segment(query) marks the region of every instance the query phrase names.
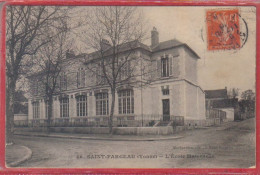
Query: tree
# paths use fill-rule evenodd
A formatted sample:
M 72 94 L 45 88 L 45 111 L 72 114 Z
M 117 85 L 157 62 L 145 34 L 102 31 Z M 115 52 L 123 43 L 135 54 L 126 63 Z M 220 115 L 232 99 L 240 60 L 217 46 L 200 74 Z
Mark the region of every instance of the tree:
M 241 100 L 239 102 L 240 112 L 241 114 L 246 116 L 246 118 L 256 117 L 255 116 L 255 93 L 250 89 L 248 90 L 246 90 L 241 93 Z
M 31 66 L 31 62 L 28 60 L 30 56 L 36 54 L 39 49 L 50 41 L 48 37 L 46 39 L 46 25 L 55 25 L 54 21 L 65 18 L 63 11 L 58 7 L 36 6 L 7 6 L 6 25 L 7 26 L 6 33 L 6 143 L 12 142 L 13 129 L 14 123 L 14 96 L 16 89 L 16 84 L 22 74 L 26 73 L 26 72 Z
M 54 94 L 57 94 L 67 86 L 67 78 L 65 74 L 61 75 L 63 70 L 63 60 L 67 57 L 69 48 L 70 48 L 72 42 L 68 42 L 68 36 L 69 28 L 66 27 L 66 23 L 65 22 L 63 27 L 57 29 L 60 30 L 56 36 L 52 38 L 49 43 L 40 48 L 34 60 L 36 68 L 38 67 L 37 71 L 33 73 L 30 77 L 32 86 L 35 86 L 35 79 L 37 81 L 41 80 L 41 84 L 36 84 L 38 87 L 42 89 L 42 96 L 44 96 L 45 104 L 48 105 L 47 116 L 47 133 L 49 130 L 50 124 L 53 112 L 53 98 Z
M 250 88 L 249 90 L 243 91 L 241 94 L 241 99 L 245 100 L 249 100 L 254 101 L 255 99 L 255 94 Z
M 39 49 L 38 53 L 34 57 L 34 63 L 37 68 L 36 75 L 34 74 L 31 79 L 32 81 L 36 78 L 37 80 L 41 80 L 41 85 L 37 85 L 43 89 L 43 94 L 45 101 L 46 105 L 48 105 L 47 124 L 47 132 L 49 132 L 50 122 L 52 117 L 53 107 L 53 95 L 59 93 L 63 86 L 67 86 L 67 77 L 61 77 L 61 72 L 63 71 L 63 61 L 67 58 L 69 53 L 69 49 L 73 43 L 68 36 L 70 31 L 70 29 L 67 24 L 67 20 L 60 22 L 60 25 L 57 25 L 54 31 L 49 30 L 50 42 L 45 45 Z M 54 38 L 52 33 L 57 33 Z M 62 85 L 61 78 L 65 81 Z M 33 85 L 36 82 L 32 82 Z
M 14 109 L 14 113 L 16 114 L 21 113 L 27 114 L 28 112 L 28 108 L 27 101 L 28 101 L 24 94 L 25 94 L 25 92 L 21 90 L 17 90 L 15 93 Z
M 139 45 L 141 40 L 145 37 L 146 32 L 144 29 L 144 23 L 141 14 L 136 7 L 127 7 L 112 6 L 108 7 L 95 7 L 91 13 L 87 17 L 87 28 L 85 31 L 84 36 L 86 36 L 86 44 L 91 48 L 96 51 L 92 58 L 88 58 L 87 63 L 86 61 L 87 68 L 96 74 L 98 80 L 98 84 L 107 84 L 110 89 L 112 98 L 108 122 L 110 134 L 112 132 L 116 89 L 123 84 L 130 83 L 134 81 L 137 82 L 137 76 L 141 76 L 139 71 L 139 75 L 136 70 L 138 66 L 138 57 L 135 52 L 135 48 Z M 120 53 L 124 51 L 124 56 Z
M 237 88 L 230 88 L 227 93 L 228 93 L 228 97 L 231 98 L 235 98 L 239 96 L 239 89 Z

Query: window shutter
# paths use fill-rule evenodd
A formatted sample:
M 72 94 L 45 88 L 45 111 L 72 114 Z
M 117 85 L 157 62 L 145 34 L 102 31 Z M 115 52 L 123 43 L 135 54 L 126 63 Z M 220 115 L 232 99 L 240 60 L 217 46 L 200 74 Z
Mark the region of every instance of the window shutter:
M 77 88 L 79 88 L 79 72 L 77 72 Z
M 118 69 L 119 73 L 118 72 L 119 76 L 119 80 L 121 81 L 123 79 L 122 75 L 123 77 L 122 73 L 123 69 L 121 66 L 122 66 L 122 58 L 119 58 L 118 61 L 118 67 L 119 71 Z M 120 70 L 119 68 L 120 66 Z
M 157 77 L 161 77 L 161 59 L 158 59 L 157 62 Z
M 128 77 L 127 78 L 131 76 L 132 71 L 131 70 L 131 61 L 129 59 L 127 63 L 128 68 L 127 71 L 127 75 Z
M 169 56 L 169 75 L 172 76 L 173 74 L 173 57 L 171 56 Z
M 100 69 L 99 65 L 97 65 L 96 72 L 96 83 L 97 85 L 101 82 L 99 82 L 100 77 L 100 73 L 99 69 Z
M 82 86 L 85 87 L 85 69 L 83 69 L 82 72 Z
M 66 91 L 67 89 L 67 75 L 64 75 L 64 79 L 65 87 L 64 87 Z
M 58 76 L 58 82 L 57 80 L 58 83 L 57 84 L 59 89 L 61 90 L 61 75 Z

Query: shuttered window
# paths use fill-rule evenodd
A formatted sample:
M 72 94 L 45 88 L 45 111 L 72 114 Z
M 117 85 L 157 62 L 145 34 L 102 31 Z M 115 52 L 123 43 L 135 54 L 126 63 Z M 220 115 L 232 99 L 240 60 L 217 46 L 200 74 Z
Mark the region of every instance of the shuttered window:
M 38 80 L 34 80 L 32 83 L 32 91 L 33 95 L 38 95 L 38 88 L 39 84 L 38 86 Z
M 103 71 L 102 64 L 100 63 L 98 63 L 96 69 L 96 84 L 99 85 L 104 84 L 106 81 L 106 79 L 103 73 Z
M 85 69 L 84 68 L 80 68 L 77 73 L 77 86 L 78 88 L 85 87 Z
M 61 73 L 60 78 L 60 90 L 62 91 L 63 90 L 67 90 L 67 77 L 65 73 L 63 73 L 65 72 Z
M 120 70 L 120 72 L 119 76 L 120 80 L 125 80 L 129 78 L 130 78 L 131 74 L 131 64 L 130 60 L 127 60 L 126 62 L 125 58 L 121 59 L 119 61 L 119 66 L 122 66 Z
M 162 56 L 161 59 L 157 60 L 157 76 L 160 77 L 168 77 L 172 75 L 173 73 L 173 67 L 172 69 L 173 61 L 172 56 L 166 55 L 164 56 Z
M 161 76 L 164 77 L 168 77 L 169 75 L 169 59 L 167 54 L 166 56 L 161 58 Z

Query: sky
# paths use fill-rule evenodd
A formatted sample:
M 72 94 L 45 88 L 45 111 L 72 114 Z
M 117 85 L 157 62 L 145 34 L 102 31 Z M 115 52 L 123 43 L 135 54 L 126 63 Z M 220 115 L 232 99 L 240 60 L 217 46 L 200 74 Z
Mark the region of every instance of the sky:
M 143 14 L 148 29 L 152 30 L 153 27 L 156 27 L 159 33 L 159 38 L 160 42 L 172 39 L 176 39 L 189 45 L 200 57 L 198 61 L 198 83 L 204 90 L 213 89 L 219 89 L 227 87 L 228 89 L 235 88 L 239 88 L 241 92 L 248 89 L 255 91 L 255 74 L 256 52 L 256 11 L 255 7 L 214 7 L 215 6 L 207 7 L 199 6 L 195 7 L 187 6 L 172 7 L 147 6 L 145 7 L 138 7 Z M 235 50 L 230 50 L 208 51 L 207 48 L 207 40 L 206 15 L 206 11 L 212 9 L 233 9 L 238 8 L 241 16 L 239 20 L 241 31 L 245 31 L 245 26 L 242 20 L 243 18 L 248 26 L 248 40 L 242 48 Z M 76 16 L 82 17 L 88 11 L 88 7 L 79 7 L 74 9 L 77 11 Z M 150 45 L 150 37 L 144 44 Z
M 240 29 L 245 31 L 245 26 L 241 19 L 242 17 L 248 25 L 248 40 L 242 48 L 235 50 L 230 50 L 208 51 L 207 48 L 207 34 L 205 15 L 206 17 L 206 10 L 213 9 L 218 9 L 221 7 L 142 7 L 144 15 L 148 21 L 149 28 L 156 27 L 159 32 L 159 38 L 160 42 L 175 38 L 180 41 L 189 45 L 200 57 L 198 64 L 198 83 L 204 90 L 211 89 L 219 89 L 227 87 L 228 89 L 233 88 L 239 88 L 241 92 L 248 89 L 251 89 L 255 91 L 255 74 L 256 52 L 256 18 L 255 7 L 223 7 L 226 9 L 231 9 L 238 8 L 241 15 L 240 21 Z

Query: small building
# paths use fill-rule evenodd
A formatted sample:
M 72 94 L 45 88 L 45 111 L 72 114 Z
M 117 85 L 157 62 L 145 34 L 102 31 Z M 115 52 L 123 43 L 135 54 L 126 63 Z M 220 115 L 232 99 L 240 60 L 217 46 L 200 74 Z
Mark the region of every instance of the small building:
M 205 90 L 206 102 L 206 111 L 208 111 L 211 109 L 217 109 L 222 111 L 226 113 L 226 119 L 229 121 L 234 121 L 236 114 L 237 116 L 238 110 L 238 99 L 236 98 L 228 98 L 227 92 L 227 88 L 223 89 L 211 90 Z
M 159 42 L 159 33 L 155 27 L 151 32 L 151 45 L 149 46 L 139 42 L 130 43 L 132 47 L 121 47 L 119 58 L 123 58 L 131 50 L 131 55 L 137 58 L 132 62 L 127 65 L 133 68 L 136 74 L 135 78 L 128 82 L 119 86 L 116 91 L 114 119 L 114 125 L 123 124 L 123 126 L 146 126 L 157 121 L 170 121 L 177 117 L 182 117 L 186 123 L 192 121 L 205 120 L 205 95 L 197 80 L 197 63 L 200 58 L 188 45 L 175 39 Z M 71 122 L 78 121 L 85 121 L 95 123 L 102 123 L 106 126 L 111 106 L 111 91 L 108 85 L 95 73 L 91 72 L 82 61 L 87 60 L 88 62 L 97 61 L 101 58 L 95 52 L 87 54 L 81 54 L 77 55 L 71 54 L 63 61 L 63 69 L 60 75 L 60 86 L 53 98 L 53 121 L 58 122 L 67 121 Z M 41 82 L 36 80 L 40 78 L 35 74 L 31 79 L 32 92 L 29 101 L 29 120 L 46 120 L 48 108 L 44 93 L 44 88 L 41 88 Z M 151 77 L 151 81 L 145 85 L 141 82 Z M 143 69 L 145 64 L 145 73 L 143 73 Z M 108 47 L 110 43 L 106 43 Z M 107 55 L 109 58 L 109 51 Z

